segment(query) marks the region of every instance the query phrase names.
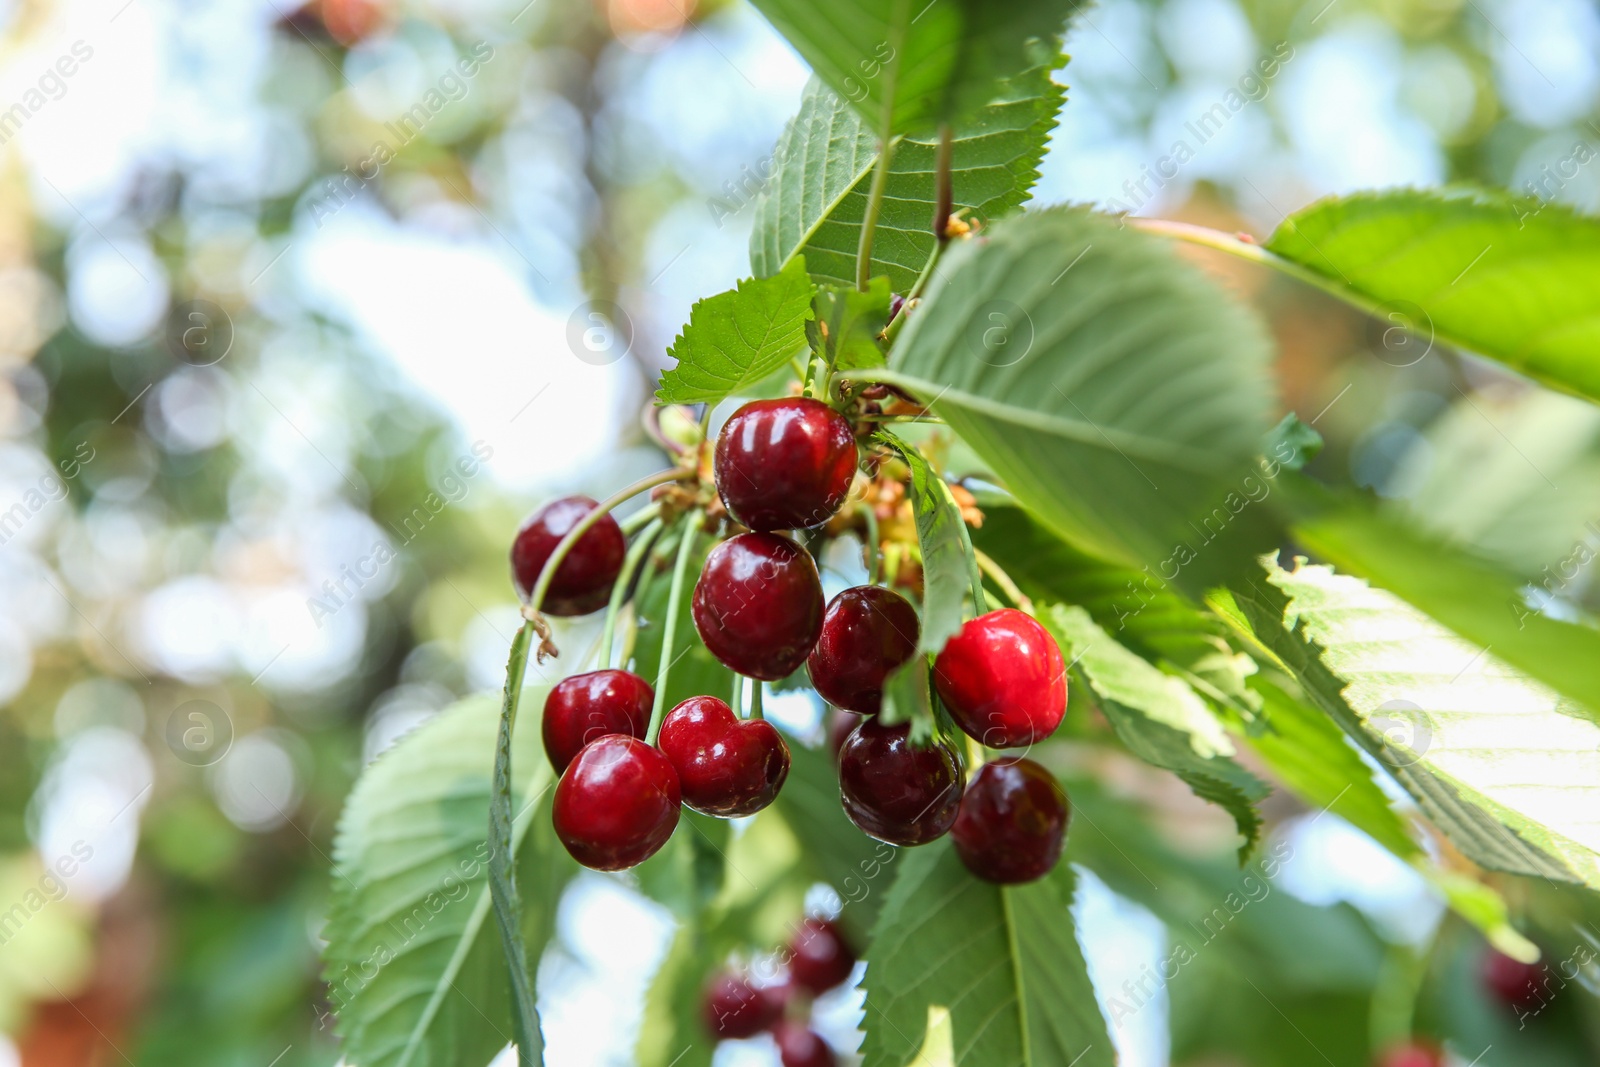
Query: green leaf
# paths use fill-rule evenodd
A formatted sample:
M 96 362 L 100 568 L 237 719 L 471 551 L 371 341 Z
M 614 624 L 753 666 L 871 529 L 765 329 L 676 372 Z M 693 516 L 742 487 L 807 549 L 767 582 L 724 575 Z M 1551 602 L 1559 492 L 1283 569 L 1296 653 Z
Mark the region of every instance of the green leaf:
M 1252 850 L 1258 839 L 1262 820 L 1254 804 L 1270 792 L 1269 787 L 1233 760 L 1234 744 L 1218 718 L 1184 681 L 1158 670 L 1108 636 L 1082 608 L 1053 605 L 1041 612 L 1041 618 L 1092 692 L 1119 739 L 1139 758 L 1177 774 L 1200 796 L 1221 806 L 1233 816 L 1244 842 L 1240 849 L 1241 860 Z
M 1096 1002 L 1068 909 L 1074 890 L 1071 868 L 1063 863 L 1046 880 L 1005 888 L 976 879 L 965 868 L 947 840 L 905 852 L 898 862 L 899 872 L 867 953 L 864 1067 L 906 1067 L 913 1062 L 964 1067 L 1110 1067 L 1117 1059 Z
M 1323 200 L 1285 220 L 1264 247 L 1300 268 L 1326 290 L 1422 336 L 1476 352 L 1556 388 L 1600 401 L 1600 306 L 1600 220 L 1579 215 L 1565 206 L 1480 192 L 1399 190 Z
M 757 0 L 755 4 L 834 92 L 854 103 L 876 131 L 898 134 L 930 131 L 940 122 L 959 122 L 994 98 L 996 81 L 1013 76 L 1031 66 L 1040 41 L 1055 41 L 1064 32 L 1068 18 L 1083 5 L 1075 0 L 1013 0 L 1003 5 L 972 0 Z
M 487 825 L 499 701 L 475 697 L 450 708 L 409 735 L 367 769 L 352 792 L 340 820 L 333 855 L 333 895 L 324 951 L 329 994 L 337 1008 L 344 1059 L 355 1067 L 481 1067 L 506 1044 L 512 1027 L 505 955 L 489 915 Z M 548 794 L 554 778 L 535 729 L 523 729 L 516 737 L 517 818 L 512 829 L 524 905 L 519 928 L 534 960 L 549 939 L 561 890 L 576 869 L 550 828 Z M 546 691 L 531 688 L 526 697 L 537 706 Z
M 1284 468 L 1298 471 L 1321 451 L 1324 443 L 1321 435 L 1291 411 L 1270 431 L 1263 449 L 1264 454 L 1277 458 Z
M 832 366 L 841 371 L 879 367 L 885 364 L 884 345 L 877 339 L 889 323 L 891 300 L 888 279 L 880 276 L 871 279 L 866 293 L 849 286 L 820 285 L 815 303 L 818 324 L 827 324 L 827 350 Z
M 814 278 L 853 288 L 859 237 L 878 149 L 877 136 L 845 101 L 814 79 L 805 90 L 799 112 L 784 132 L 775 151 L 776 174 L 757 204 L 750 248 L 752 271 L 759 276 L 774 274 L 801 254 Z M 1055 52 L 1041 50 L 1037 64 L 1012 79 L 996 84 L 994 101 L 956 129 L 952 147 L 952 202 L 969 219 L 985 224 L 1022 206 L 1038 178 L 1038 168 L 1066 92 L 1050 75 L 1066 61 Z M 896 292 L 909 293 L 934 252 L 935 172 L 936 139 L 901 138 L 896 144 L 873 245 L 871 276 L 885 275 Z
M 806 273 L 804 261 L 798 258 L 772 277 L 744 280 L 734 289 L 695 303 L 689 322 L 668 351 L 678 364 L 663 374 L 656 398 L 662 404 L 716 403 L 764 380 L 805 347 L 805 324 L 811 320 L 814 289 Z
M 1482 867 L 1600 886 L 1600 728 L 1566 700 L 1451 632 L 1395 596 L 1324 566 L 1299 565 L 1289 572 L 1272 563 L 1265 582 L 1233 593 L 1233 619 L 1299 681 L 1307 696 L 1386 768 L 1461 851 Z
M 928 463 L 919 450 L 889 432 L 880 430 L 871 439 L 892 449 L 902 457 L 911 471 L 910 494 L 922 560 L 924 593 L 920 622 L 919 652 L 936 655 L 962 626 L 964 600 L 971 586 L 970 549 L 965 521 L 946 483 Z
M 995 224 L 985 240 L 963 242 L 944 257 L 921 305 L 897 341 L 889 370 L 875 374 L 923 398 L 982 457 L 1028 510 L 1081 550 L 1137 569 L 1148 564 L 1187 589 L 1201 590 L 1245 568 L 1272 540 L 1257 454 L 1267 428 L 1268 345 L 1259 322 L 1158 241 L 1081 210 L 1054 209 Z

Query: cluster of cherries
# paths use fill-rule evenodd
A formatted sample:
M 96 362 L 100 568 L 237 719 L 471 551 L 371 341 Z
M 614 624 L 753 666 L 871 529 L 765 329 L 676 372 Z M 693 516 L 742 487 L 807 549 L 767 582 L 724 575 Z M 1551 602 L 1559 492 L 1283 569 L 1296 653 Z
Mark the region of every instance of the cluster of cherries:
M 800 925 L 784 952 L 779 953 L 780 969 L 772 981 L 754 982 L 746 971 L 725 970 L 712 977 L 704 993 L 703 1016 L 708 1031 L 716 1038 L 745 1039 L 770 1031 L 778 1047 L 783 1067 L 834 1067 L 837 1058 L 824 1040 L 810 1027 L 808 1019 L 812 999 L 848 981 L 857 956 L 835 922 L 809 917 Z
M 1009 757 L 983 763 L 968 786 L 957 751 L 940 739 L 924 746 L 912 743 L 910 722 L 887 726 L 876 719 L 887 677 L 917 655 L 920 620 L 909 601 L 886 587 L 847 588 L 825 606 L 817 566 L 805 548 L 779 531 L 819 528 L 841 510 L 859 465 L 857 437 L 847 417 L 819 400 L 793 397 L 745 404 L 723 425 L 714 451 L 714 484 L 730 518 L 745 528 L 712 549 L 692 593 L 692 618 L 705 647 L 731 671 L 760 682 L 783 680 L 805 665 L 817 693 L 837 707 L 866 717 L 843 743 L 838 760 L 843 808 L 862 831 L 897 846 L 921 845 L 950 832 L 963 859 L 976 875 L 1002 884 L 1032 880 L 1046 874 L 1058 861 L 1069 814 L 1068 800 L 1053 775 L 1029 759 Z M 553 802 L 554 827 L 572 855 L 591 869 L 618 870 L 643 862 L 672 836 L 681 804 L 714 817 L 748 816 L 772 803 L 788 774 L 790 755 L 780 734 L 761 718 L 742 719 L 721 698 L 698 695 L 673 707 L 650 738 L 654 693 L 646 680 L 625 670 L 603 669 L 567 678 L 551 691 L 543 711 L 545 749 L 561 777 Z M 1020 610 L 1002 608 L 967 621 L 936 657 L 934 686 L 953 723 L 975 740 L 996 749 L 1027 747 L 1051 735 L 1064 715 L 1068 695 L 1064 664 L 1057 643 L 1035 619 Z M 605 606 L 623 565 L 626 543 L 621 527 L 607 514 L 580 535 L 549 580 L 542 611 L 569 617 Z M 587 498 L 570 496 L 539 509 L 520 529 L 512 549 L 513 575 L 526 598 L 559 542 L 597 507 Z

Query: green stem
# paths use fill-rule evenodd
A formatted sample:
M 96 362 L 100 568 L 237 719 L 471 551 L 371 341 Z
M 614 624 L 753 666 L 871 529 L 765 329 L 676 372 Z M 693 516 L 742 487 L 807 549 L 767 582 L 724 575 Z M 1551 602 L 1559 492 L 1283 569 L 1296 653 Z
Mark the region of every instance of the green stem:
M 760 720 L 764 718 L 763 696 L 764 690 L 764 682 L 758 679 L 751 679 L 751 706 L 749 719 Z
M 672 469 L 641 479 L 598 504 L 563 537 L 546 562 L 529 598 L 528 607 L 532 613 L 538 614 L 556 572 L 572 548 L 591 527 L 620 504 L 645 491 L 682 477 L 682 472 Z
M 1023 593 L 1006 571 L 991 557 L 980 550 L 974 549 L 973 554 L 980 571 L 989 576 L 1018 608 L 1031 613 L 1032 605 L 1031 599 Z
M 689 561 L 705 518 L 705 513 L 697 510 L 689 516 L 679 547 L 667 605 L 658 673 L 655 684 L 655 694 L 650 724 L 645 740 L 649 744 L 655 744 L 665 712 L 666 693 L 682 599 Z
M 659 503 L 652 503 L 618 524 L 625 536 L 631 536 L 659 516 L 661 508 Z
M 607 609 L 601 641 L 599 660 L 601 667 L 610 667 L 616 622 L 632 580 L 650 547 L 664 524 L 657 516 L 640 533 L 625 558 L 623 566 L 614 584 Z
M 858 290 L 865 292 L 868 288 L 871 274 L 871 258 L 876 226 L 881 210 L 890 170 L 890 165 L 895 145 L 886 119 L 881 136 L 881 146 L 870 189 L 858 243 L 856 281 Z
M 743 709 L 743 703 L 742 694 L 745 677 L 736 673 L 732 677 L 732 682 L 730 698 L 730 705 L 736 716 L 742 717 Z
M 874 508 L 868 503 L 861 508 L 866 528 L 866 559 L 868 570 L 868 585 L 878 585 L 881 573 L 881 537 L 879 524 Z
M 942 245 L 949 240 L 948 225 L 953 209 L 952 165 L 953 151 L 953 133 L 950 124 L 944 123 L 939 128 L 939 140 L 936 155 L 935 175 L 936 187 L 936 204 L 933 222 L 933 231 L 938 244 Z

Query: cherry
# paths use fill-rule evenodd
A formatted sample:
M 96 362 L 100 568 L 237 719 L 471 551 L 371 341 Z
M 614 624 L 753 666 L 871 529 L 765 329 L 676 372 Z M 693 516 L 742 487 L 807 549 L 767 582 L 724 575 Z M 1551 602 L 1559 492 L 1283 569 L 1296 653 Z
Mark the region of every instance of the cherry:
M 782 1067 L 835 1067 L 837 1061 L 832 1051 L 821 1037 L 804 1024 L 785 1020 L 777 1024 L 772 1031 L 779 1050 Z
M 626 671 L 607 669 L 567 677 L 550 691 L 544 706 L 542 729 L 545 751 L 557 773 L 562 773 L 587 743 L 607 734 L 624 734 L 643 740 L 648 727 L 653 703 L 653 689 L 642 677 Z
M 991 748 L 1024 747 L 1046 738 L 1060 725 L 1067 704 L 1067 681 L 1063 659 L 1055 639 L 1031 616 L 1013 609 L 999 609 L 968 621 L 948 642 L 935 661 L 935 681 L 938 694 L 961 729 Z
M 924 844 L 946 834 L 955 822 L 962 795 L 963 774 L 954 752 L 941 742 L 925 748 L 911 745 L 909 723 L 886 727 L 873 718 L 863 722 L 844 744 L 839 760 L 841 793 L 845 813 L 863 832 L 893 845 L 910 846 Z
M 739 408 L 722 427 L 715 449 L 714 481 L 726 508 L 740 522 L 756 532 L 821 526 L 839 510 L 848 495 L 857 462 L 855 436 L 848 421 L 831 407 L 813 398 L 793 397 L 753 401 Z
M 702 641 L 718 660 L 736 673 L 772 682 L 792 674 L 806 660 L 821 631 L 824 602 L 817 569 L 809 554 L 791 539 L 771 533 L 747 533 L 728 539 L 711 551 L 693 592 L 692 614 Z
M 1445 1067 L 1445 1059 L 1443 1053 L 1434 1045 L 1418 1040 L 1412 1040 L 1391 1046 L 1378 1057 L 1375 1067 Z
M 981 879 L 1003 885 L 1033 881 L 1049 873 L 1060 859 L 1070 813 L 1066 794 L 1052 774 L 1033 761 L 1021 758 L 1000 758 L 984 764 L 973 777 L 963 797 L 952 835 L 955 847 L 967 869 Z
M 919 636 L 918 616 L 910 603 L 898 594 L 882 587 L 862 586 L 844 590 L 827 607 L 819 640 L 807 660 L 809 676 L 816 691 L 827 701 L 843 709 L 863 714 L 875 714 L 880 710 L 883 684 L 887 676 L 914 656 Z
M 864 719 L 861 715 L 835 708 L 829 710 L 826 727 L 829 746 L 836 764 L 844 743 Z
M 703 1018 L 710 1033 L 719 1038 L 742 1039 L 752 1037 L 769 1028 L 778 1020 L 783 1009 L 783 1000 L 766 988 L 753 986 L 744 976 L 729 972 L 723 972 L 713 978 L 706 991 L 703 1007 Z
M 790 971 L 793 983 L 808 990 L 814 995 L 819 995 L 845 982 L 852 973 L 857 956 L 836 923 L 819 918 L 808 918 L 803 922 L 790 943 Z
M 726 702 L 711 696 L 697 696 L 681 702 L 664 719 L 658 743 L 677 772 L 684 804 L 705 814 L 724 817 L 748 816 L 766 807 L 776 797 L 790 769 L 790 753 L 774 726 L 763 720 L 740 720 Z
M 557 569 L 540 609 L 546 614 L 565 617 L 588 614 L 606 605 L 624 559 L 626 542 L 618 523 L 608 514 L 591 526 L 577 541 Z M 515 585 L 524 599 L 530 597 L 543 567 L 563 537 L 597 506 L 595 501 L 585 496 L 571 496 L 552 501 L 534 512 L 518 529 L 510 555 Z
M 570 854 L 580 863 L 595 870 L 614 871 L 635 866 L 657 852 L 671 836 L 679 819 L 680 787 L 670 760 L 657 749 L 636 738 L 623 734 L 608 734 L 588 744 L 562 774 L 553 798 L 553 821 L 557 833 Z
M 1495 950 L 1491 949 L 1484 958 L 1481 972 L 1484 985 L 1498 1000 L 1510 1008 L 1524 1010 L 1543 1004 L 1544 972 L 1540 965 L 1523 963 Z

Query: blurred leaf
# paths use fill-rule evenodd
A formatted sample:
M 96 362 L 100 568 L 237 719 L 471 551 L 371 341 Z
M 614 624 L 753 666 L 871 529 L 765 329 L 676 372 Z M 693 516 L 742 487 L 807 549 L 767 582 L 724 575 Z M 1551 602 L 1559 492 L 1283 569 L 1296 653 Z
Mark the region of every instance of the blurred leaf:
M 969 1067 L 998 1065 L 1108 1067 L 1117 1060 L 1076 939 L 1070 907 L 1075 884 L 1070 866 L 1062 864 L 1047 878 L 1026 885 L 1002 887 L 972 877 L 947 840 L 907 850 L 867 954 L 864 1067 L 905 1067 L 913 1062 Z
M 727 700 L 731 697 L 734 674 L 713 656 L 700 640 L 692 618 L 692 599 L 687 590 L 680 603 L 680 615 L 675 636 L 678 646 L 674 651 L 664 705 L 669 710 L 692 696 L 711 695 Z M 658 677 L 670 589 L 670 571 L 672 556 L 665 559 L 666 571 L 648 585 L 638 597 L 637 628 L 633 650 L 632 670 L 654 685 Z M 699 573 L 716 541 L 702 536 L 689 562 L 690 575 Z
M 814 79 L 806 86 L 799 112 L 786 129 L 774 153 L 776 173 L 758 204 L 750 245 L 751 268 L 757 276 L 773 274 L 802 253 L 813 277 L 854 289 L 856 256 L 879 138 L 848 103 Z M 996 86 L 994 100 L 957 128 L 952 145 L 952 201 L 970 219 L 986 222 L 1012 212 L 1027 199 L 1038 177 L 1038 166 L 1065 97 L 1065 89 L 1053 81 L 1050 71 L 1066 61 L 1052 50 L 1040 49 L 1032 68 Z M 871 276 L 885 276 L 896 292 L 909 293 L 934 252 L 935 170 L 937 139 L 902 138 L 896 143 L 873 244 Z
M 888 279 L 880 276 L 872 278 L 865 293 L 848 286 L 826 284 L 819 286 L 816 301 L 817 322 L 827 326 L 827 348 L 834 367 L 841 371 L 884 366 L 884 348 L 878 338 L 889 322 L 891 296 Z
M 871 440 L 891 448 L 904 459 L 910 470 L 909 490 L 921 553 L 924 591 L 920 615 L 919 651 L 936 655 L 963 624 L 965 598 L 971 588 L 967 533 L 964 519 L 947 485 L 917 449 L 887 431 L 879 430 Z
M 1308 272 L 1322 288 L 1422 336 L 1482 354 L 1558 389 L 1600 401 L 1600 322 L 1593 295 L 1600 290 L 1600 220 L 1580 216 L 1567 206 L 1482 192 L 1398 190 L 1322 200 L 1285 220 L 1264 247 Z
M 647 993 L 635 1054 L 638 1067 L 711 1067 L 716 1041 L 707 1032 L 702 1019 L 708 948 L 696 922 L 690 920 L 680 925 L 669 950 Z
M 988 463 L 1022 505 L 1081 550 L 1133 567 L 1171 568 L 1172 580 L 1193 592 L 1253 564 L 1254 554 L 1271 543 L 1269 517 L 1247 497 L 1241 482 L 1256 475 L 1258 450 L 1267 428 L 1267 341 L 1258 321 L 1160 243 L 1081 210 L 1053 209 L 996 224 L 983 240 L 961 242 L 941 262 L 926 297 L 897 341 L 889 370 L 876 374 L 924 399 Z
M 1600 885 L 1600 729 L 1570 702 L 1450 632 L 1393 595 L 1324 566 L 1299 565 L 1291 572 L 1270 564 L 1266 580 L 1233 597 L 1231 617 L 1300 682 L 1306 694 L 1395 776 L 1439 828 L 1473 861 L 1489 868 Z
M 725 875 L 726 855 L 732 836 L 731 823 L 727 820 L 703 815 L 686 808 L 681 813 L 679 829 L 661 850 L 635 869 L 641 891 L 651 899 L 665 905 L 679 921 L 691 920 L 709 905 L 721 889 Z
M 1260 835 L 1261 819 L 1254 803 L 1269 794 L 1270 788 L 1232 759 L 1235 749 L 1220 720 L 1184 681 L 1156 669 L 1109 637 L 1082 608 L 1053 605 L 1041 610 L 1041 619 L 1061 645 L 1062 651 L 1094 693 L 1098 704 L 1120 740 L 1139 758 L 1177 774 L 1201 797 L 1219 805 L 1233 816 L 1244 842 L 1240 849 L 1241 860 L 1253 849 Z
M 334 852 L 333 895 L 324 954 L 330 998 L 336 1006 L 345 1060 L 357 1067 L 481 1067 L 505 1045 L 511 1026 L 506 960 L 489 915 L 487 825 L 499 702 L 477 697 L 451 707 L 411 733 L 369 767 L 352 792 L 340 822 Z M 525 910 L 521 929 L 534 960 L 548 940 L 560 891 L 575 868 L 550 828 L 547 797 L 553 777 L 534 728 L 516 732 L 514 764 L 518 816 L 513 831 Z M 531 707 L 541 706 L 544 689 L 529 689 L 524 698 Z
M 855 928 L 869 929 L 881 905 L 885 887 L 878 880 L 900 851 L 869 838 L 846 817 L 841 804 L 837 771 L 827 747 L 811 748 L 791 742 L 791 771 L 771 810 L 780 817 L 800 844 L 801 859 L 811 878 L 830 884 L 846 904 L 846 912 Z
M 1320 452 L 1324 444 L 1322 436 L 1310 426 L 1299 419 L 1294 412 L 1285 415 L 1269 433 L 1263 447 L 1264 454 L 1278 460 L 1285 469 L 1299 470 Z
M 805 347 L 805 324 L 811 320 L 814 288 L 807 275 L 803 259 L 796 259 L 772 277 L 742 280 L 735 289 L 698 301 L 691 310 L 690 320 L 668 351 L 677 364 L 663 373 L 655 399 L 663 404 L 717 403 L 769 377 Z

